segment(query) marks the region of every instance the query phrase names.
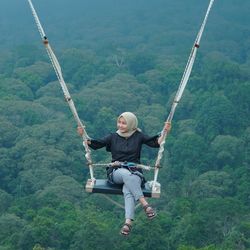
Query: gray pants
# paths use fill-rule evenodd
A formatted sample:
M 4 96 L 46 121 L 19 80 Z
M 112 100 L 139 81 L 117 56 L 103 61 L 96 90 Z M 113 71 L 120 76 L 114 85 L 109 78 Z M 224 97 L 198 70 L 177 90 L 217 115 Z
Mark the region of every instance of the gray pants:
M 141 179 L 138 175 L 133 174 L 128 170 L 124 168 L 119 168 L 113 172 L 113 179 L 114 183 L 119 184 L 123 184 L 123 189 L 122 189 L 124 197 L 125 209 L 125 218 L 133 220 L 134 219 L 135 209 L 135 203 L 140 199 L 138 198 L 144 197 L 141 187 Z

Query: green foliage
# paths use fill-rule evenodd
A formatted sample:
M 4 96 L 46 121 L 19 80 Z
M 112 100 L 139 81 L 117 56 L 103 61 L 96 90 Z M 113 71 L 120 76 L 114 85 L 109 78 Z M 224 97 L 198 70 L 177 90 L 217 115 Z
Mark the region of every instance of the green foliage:
M 175 167 L 171 172 L 173 171 L 174 178 L 181 178 L 184 170 L 188 168 L 189 169 L 199 169 L 205 167 L 202 165 L 206 164 L 206 158 L 207 146 L 204 139 L 199 135 L 195 133 L 184 133 L 177 137 L 173 145 L 171 145 L 170 152 L 172 156 L 170 159 L 175 166 Z M 200 160 L 203 159 L 202 161 Z
M 0 91 L 0 97 L 5 100 L 12 99 L 32 100 L 33 98 L 33 94 L 30 88 L 25 84 L 21 81 L 13 78 L 6 78 L 1 80 Z
M 218 135 L 222 134 L 223 135 L 230 134 L 234 135 L 238 133 L 233 127 L 238 125 L 234 117 L 237 117 L 237 113 L 235 108 L 229 100 L 225 96 L 221 95 L 214 95 L 207 98 L 203 103 L 199 111 L 197 119 L 198 119 L 197 130 L 199 134 L 205 135 L 205 137 L 208 141 L 214 139 Z
M 118 242 L 117 239 L 117 231 L 119 230 L 116 225 L 116 220 L 109 211 L 102 211 L 94 207 L 90 207 L 86 209 L 84 214 L 81 214 L 80 221 L 80 225 L 79 229 L 75 234 L 71 244 L 70 249 L 99 249 L 97 248 L 107 249 L 114 248 Z
M 248 126 L 249 122 L 249 118 L 248 114 L 250 107 L 250 101 L 249 97 L 250 87 L 250 82 L 245 82 L 236 87 L 228 93 L 229 98 L 231 99 L 233 104 L 237 106 L 237 110 L 238 116 L 237 116 L 240 122 L 243 126 L 242 127 Z
M 235 166 L 235 164 L 240 163 L 243 155 L 241 154 L 242 150 L 242 141 L 238 139 L 235 137 L 228 135 L 218 135 L 213 141 L 211 144 L 211 148 L 214 153 L 215 157 L 215 161 L 218 165 L 219 166 L 223 165 L 224 166 L 226 165 L 231 166 Z
M 168 234 L 170 233 L 171 225 L 172 227 L 172 222 L 170 217 L 168 213 L 161 212 L 158 216 L 157 223 L 156 221 L 150 222 L 152 221 L 146 221 L 145 215 L 143 213 L 143 218 L 140 213 L 138 224 L 137 222 L 133 232 L 138 236 L 133 238 L 130 241 L 130 247 L 141 250 L 144 249 L 151 249 L 155 247 L 156 245 L 159 250 L 167 249 L 171 249 L 170 246 L 169 238 Z
M 201 248 L 198 248 L 190 246 L 182 246 L 178 247 L 178 249 L 176 250 L 219 250 L 216 246 L 212 245 L 204 247 Z
M 0 100 L 0 110 L 1 114 L 7 118 L 11 123 L 15 124 L 15 126 L 20 127 L 24 127 L 24 126 L 37 124 L 45 122 L 48 118 L 49 116 L 49 112 L 44 106 L 37 104 L 33 102 L 31 103 L 27 101 L 11 101 L 9 100 L 4 102 Z
M 62 200 L 71 202 L 76 204 L 80 203 L 83 198 L 83 193 L 82 186 L 72 178 L 67 176 L 56 176 L 43 190 L 39 190 L 36 194 L 38 200 L 45 201 L 49 203 L 58 202 Z M 51 197 L 54 200 L 50 200 Z
M 0 213 L 1 215 L 4 211 L 8 210 L 7 209 L 10 205 L 12 200 L 12 196 L 6 192 L 4 190 L 0 189 Z
M 15 249 L 15 246 L 17 246 L 18 241 L 22 234 L 22 230 L 26 224 L 25 221 L 20 218 L 14 214 L 9 214 L 7 213 L 0 216 L 0 238 L 1 244 L 11 247 L 13 249 Z
M 18 132 L 18 128 L 16 127 L 10 122 L 5 118 L 3 117 L 1 117 L 0 126 L 0 134 L 1 132 L 0 145 L 1 147 L 8 148 L 14 145 L 15 140 L 17 137 L 19 133 Z
M 149 70 L 153 69 L 153 68 L 155 64 L 153 56 L 147 55 L 144 53 L 140 53 L 138 54 L 132 55 L 128 62 L 128 68 L 131 73 L 131 74 L 136 75 L 144 73 Z
M 0 16 L 6 21 L 1 23 L 0 54 L 0 250 L 40 250 L 145 249 L 190 250 L 241 250 L 250 249 L 249 199 L 250 195 L 250 123 L 249 26 L 249 1 L 216 1 L 188 84 L 174 116 L 171 133 L 167 138 L 159 176 L 162 192 L 160 200 L 149 200 L 157 209 L 158 217 L 152 222 L 147 221 L 143 210 L 139 207 L 136 211 L 136 217 L 130 238 L 120 237 L 119 231 L 124 219 L 124 211 L 115 206 L 100 195 L 89 195 L 84 192 L 84 185 L 89 175 L 81 140 L 76 131 L 76 125 L 43 47 L 34 44 L 40 40 L 31 25 L 31 17 L 21 1 L 14 0 L 1 2 Z M 149 135 L 155 135 L 163 128 L 185 66 L 191 46 L 206 7 L 203 1 L 192 0 L 188 1 L 157 0 L 153 1 L 131 0 L 118 4 L 113 1 L 55 1 L 41 1 L 37 8 L 60 61 L 64 77 L 77 109 L 90 137 L 97 138 L 116 129 L 116 117 L 123 111 L 134 111 L 139 119 L 139 127 Z M 157 151 L 144 147 L 142 153 L 142 163 L 154 164 Z M 91 152 L 94 162 L 110 162 L 110 155 L 104 150 Z M 95 170 L 95 176 L 105 178 L 105 169 Z M 112 197 L 118 202 L 123 202 L 123 197 Z M 147 173 L 147 179 L 152 179 L 153 173 Z
M 145 86 L 139 84 L 133 76 L 126 74 L 118 74 L 113 78 L 106 82 L 98 84 L 97 86 L 89 87 L 85 89 L 80 94 L 76 96 L 76 103 L 79 103 L 79 110 L 80 115 L 88 118 L 91 122 L 95 122 L 96 118 L 96 115 L 99 111 L 100 106 L 105 107 L 112 108 L 113 112 L 116 116 L 122 112 L 126 110 L 135 111 L 135 107 L 147 104 L 147 103 L 151 104 L 151 91 Z M 101 136 L 98 133 L 97 136 Z
M 232 191 L 232 181 L 230 175 L 225 172 L 219 171 L 209 171 L 201 175 L 193 182 L 191 187 L 192 191 L 192 195 L 202 199 L 203 198 L 210 198 L 220 196 L 226 196 L 231 195 Z

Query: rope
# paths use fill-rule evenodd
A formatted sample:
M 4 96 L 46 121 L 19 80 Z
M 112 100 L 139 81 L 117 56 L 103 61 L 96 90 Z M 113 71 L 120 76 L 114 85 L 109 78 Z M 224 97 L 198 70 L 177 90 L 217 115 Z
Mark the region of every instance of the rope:
M 105 194 L 99 194 L 101 195 L 110 202 L 120 208 L 124 210 L 126 208 L 124 206 L 119 203 L 120 202 L 115 201 L 107 195 Z M 142 205 L 139 203 L 135 206 L 135 210 L 140 206 Z
M 214 0 L 210 0 L 210 2 L 207 9 L 206 14 L 199 31 L 196 38 L 189 57 L 178 89 L 173 102 L 171 108 L 169 115 L 166 121 L 166 122 L 171 123 L 172 120 L 177 106 L 182 96 L 190 76 L 196 56 L 198 48 L 200 47 L 200 41 L 205 27 L 207 22 L 208 17 L 214 2 Z M 163 155 L 165 142 L 168 134 L 163 128 L 162 132 L 163 138 L 162 142 L 161 142 L 157 157 L 155 164 L 155 169 L 154 180 L 153 189 L 155 188 L 155 184 L 157 180 L 158 176 L 159 169 L 160 163 L 161 160 Z
M 102 196 L 112 203 L 120 208 L 125 209 L 125 207 L 118 202 L 117 202 L 112 199 L 107 195 L 105 194 L 101 194 Z
M 111 162 L 113 163 L 98 163 L 92 164 L 93 167 L 97 166 L 98 167 L 115 167 L 120 166 L 124 163 L 121 162 L 117 163 Z M 154 170 L 154 167 L 149 166 L 141 164 L 136 164 L 132 167 L 133 169 L 133 167 L 142 169 L 150 171 L 150 170 Z
M 73 101 L 71 97 L 65 82 L 63 76 L 60 64 L 49 43 L 49 41 L 45 33 L 38 16 L 36 11 L 31 0 L 28 0 L 29 5 L 36 24 L 39 32 L 44 44 L 49 57 L 61 87 L 64 94 L 65 99 L 67 102 L 73 115 L 77 125 L 83 129 L 83 133 L 82 137 L 83 141 L 83 145 L 85 149 L 85 157 L 89 166 L 90 170 L 91 179 L 94 179 L 92 165 L 91 152 L 88 146 L 87 139 L 88 141 L 89 137 L 85 129 L 85 125 L 82 122 L 79 117 Z

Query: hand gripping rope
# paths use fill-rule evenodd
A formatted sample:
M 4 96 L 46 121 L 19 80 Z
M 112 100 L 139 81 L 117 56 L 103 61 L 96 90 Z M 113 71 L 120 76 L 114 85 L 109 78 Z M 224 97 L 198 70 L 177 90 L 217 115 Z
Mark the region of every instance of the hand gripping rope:
M 83 133 L 82 137 L 83 141 L 83 145 L 85 149 L 85 157 L 89 166 L 91 179 L 94 180 L 93 169 L 92 165 L 91 152 L 88 146 L 87 139 L 88 141 L 89 137 L 85 129 L 85 125 L 82 123 L 79 117 L 73 101 L 71 97 L 63 77 L 61 68 L 56 56 L 53 51 L 49 43 L 49 41 L 44 31 L 34 7 L 31 0 L 28 0 L 32 13 L 33 16 L 39 32 L 44 44 L 49 57 L 52 64 L 57 77 L 61 86 L 65 99 L 67 102 L 73 115 L 75 120 L 77 123 L 77 125 L 83 129 Z

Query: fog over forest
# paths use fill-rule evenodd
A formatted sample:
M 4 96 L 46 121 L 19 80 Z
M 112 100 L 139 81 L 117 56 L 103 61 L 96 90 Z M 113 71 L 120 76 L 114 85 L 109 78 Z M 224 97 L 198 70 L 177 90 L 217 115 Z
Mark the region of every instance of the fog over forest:
M 156 208 L 158 215 L 153 221 L 148 221 L 142 208 L 138 206 L 130 237 L 125 238 L 118 234 L 124 222 L 124 211 L 99 194 L 85 193 L 85 184 L 90 175 L 81 138 L 76 131 L 77 125 L 68 106 L 36 26 L 27 0 L 0 0 L 0 250 L 121 250 L 133 249 L 180 250 L 250 250 L 250 49 L 250 0 L 215 0 L 206 25 L 191 75 L 173 118 L 171 131 L 167 138 L 158 178 L 161 185 L 161 198 L 148 200 Z M 169 112 L 191 50 L 210 1 L 203 0 L 32 0 L 49 41 L 60 63 L 64 78 L 81 119 L 84 123 L 90 138 L 100 138 L 116 130 L 117 116 L 125 111 L 134 112 L 138 118 L 140 127 L 144 133 L 154 136 L 161 131 Z M 158 150 L 143 145 L 141 160 L 143 164 L 154 166 Z M 103 149 L 91 151 L 94 163 L 107 163 L 111 161 L 110 153 Z M 95 168 L 95 178 L 106 178 L 105 169 Z M 123 206 L 123 196 L 109 195 L 113 200 Z M 147 180 L 153 180 L 153 172 L 143 172 Z
M 207 7 L 208 1 L 200 1 L 194 0 L 184 1 L 158 0 L 154 1 L 132 0 L 123 1 L 119 0 L 76 0 L 72 1 L 64 0 L 36 0 L 34 3 L 47 34 L 53 42 L 54 46 L 66 48 L 70 46 L 88 48 L 96 48 L 102 46 L 108 47 L 112 46 L 123 47 L 128 47 L 143 46 L 145 50 L 152 50 L 155 48 L 149 47 L 151 43 L 156 43 L 156 47 L 169 51 L 168 47 L 177 54 L 184 53 L 188 54 L 205 13 Z M 248 24 L 250 23 L 248 0 L 221 0 L 215 2 L 215 6 L 209 18 L 208 26 L 202 42 L 203 52 L 217 50 L 237 58 L 236 51 L 230 49 L 237 44 L 239 49 L 244 50 L 247 46 L 245 37 L 249 31 Z M 2 0 L 0 12 L 0 28 L 1 32 L 0 47 L 7 47 L 24 44 L 39 44 L 38 38 L 27 1 L 13 0 L 12 1 Z M 223 40 L 230 40 L 230 48 L 222 43 Z M 245 24 L 245 29 L 239 29 L 240 26 Z M 133 40 L 127 37 L 133 36 Z M 210 44 L 209 48 L 206 44 Z

